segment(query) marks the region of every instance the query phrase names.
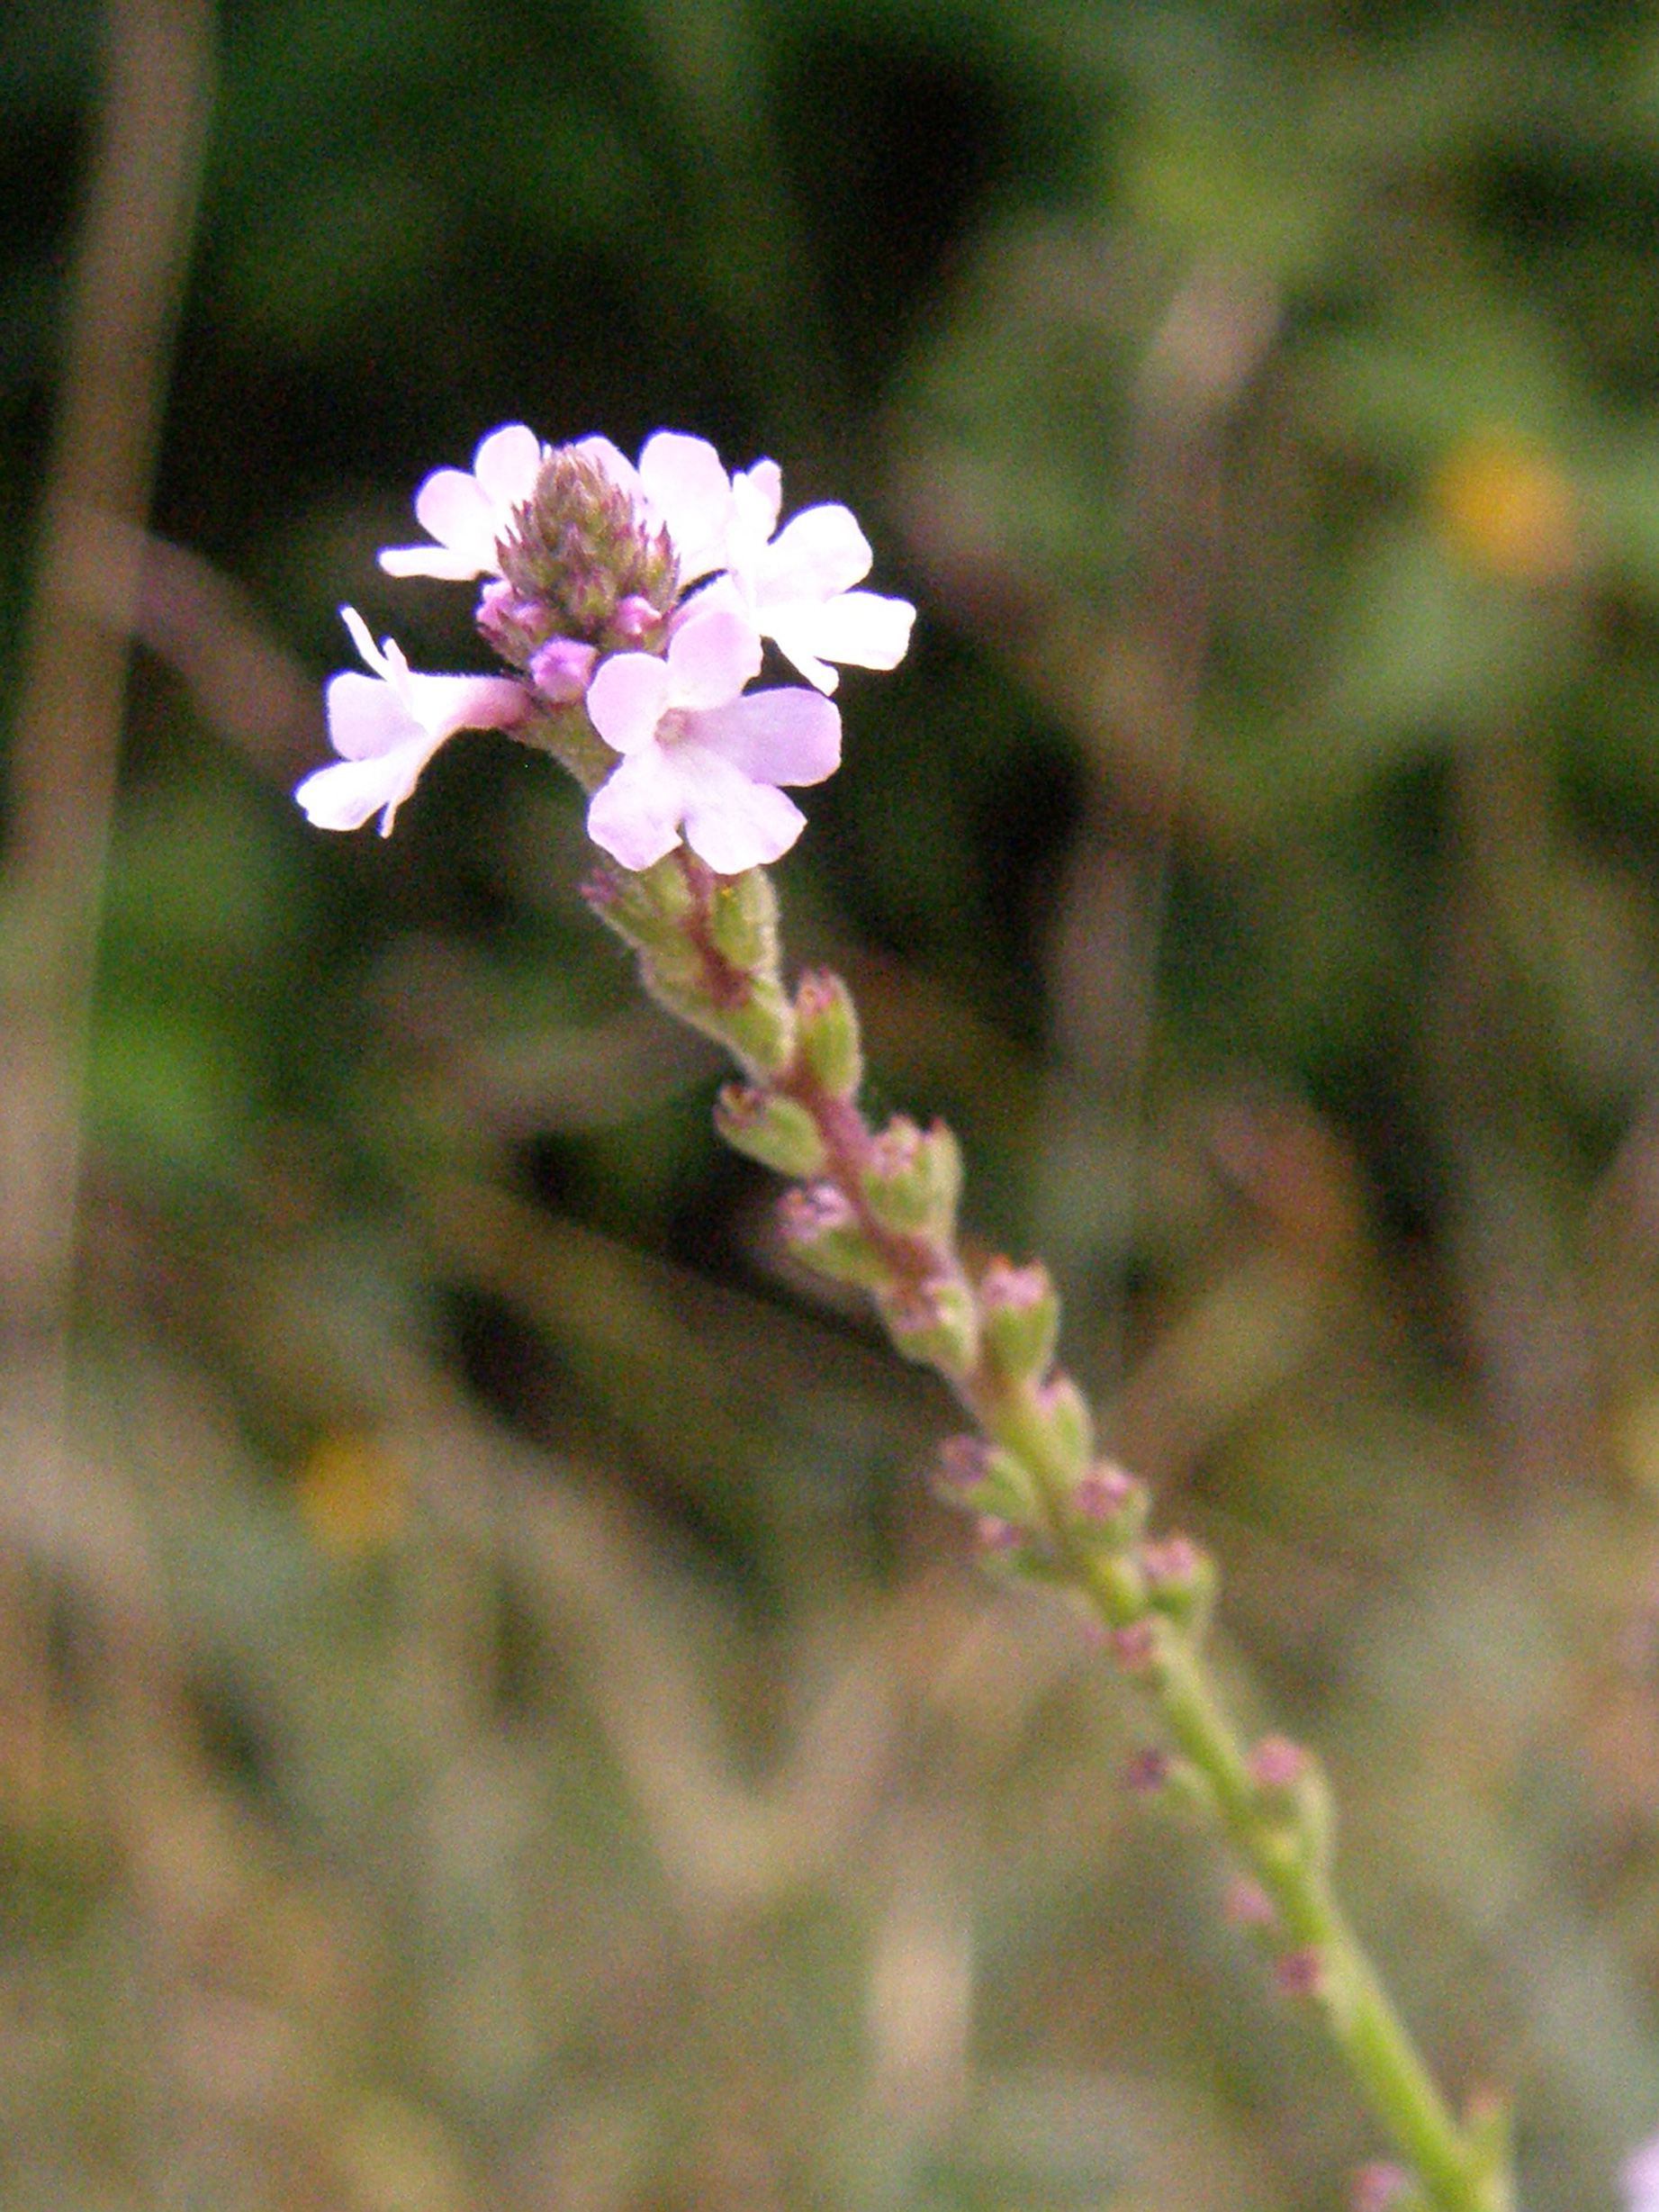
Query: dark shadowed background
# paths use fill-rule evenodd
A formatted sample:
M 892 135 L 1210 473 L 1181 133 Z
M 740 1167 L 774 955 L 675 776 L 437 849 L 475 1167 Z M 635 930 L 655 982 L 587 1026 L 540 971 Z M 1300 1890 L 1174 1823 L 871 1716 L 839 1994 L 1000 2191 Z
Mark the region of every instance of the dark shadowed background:
M 112 0 L 110 10 L 13 0 L 0 41 L 0 649 L 6 708 L 0 920 L 0 1264 L 7 1462 L 0 1556 L 0 2200 L 22 2212 L 1315 2212 L 1380 2144 L 1220 1905 L 1226 1874 L 1203 1836 L 1124 1790 L 1135 1717 L 1068 1619 L 982 1577 L 926 1480 L 951 1407 L 782 1259 L 764 1178 L 711 1139 L 715 1057 L 654 1012 L 584 906 L 581 804 L 547 760 L 482 735 L 440 754 L 389 840 L 312 832 L 287 793 L 326 753 L 320 687 L 350 656 L 342 600 L 428 668 L 484 668 L 467 588 L 383 578 L 417 482 L 504 420 L 636 446 L 663 424 L 782 464 L 788 505 L 846 499 L 920 618 L 901 671 L 845 679 L 846 763 L 777 876 L 792 955 L 841 965 L 865 1009 L 876 1104 L 950 1115 L 965 1142 L 974 1234 L 1054 1266 L 1107 1439 L 1223 1561 L 1226 1664 L 1246 1710 L 1317 1742 L 1339 1785 L 1348 1892 L 1445 2079 L 1518 2095 L 1527 2212 L 1611 2205 L 1615 2161 L 1659 2121 L 1659 23 L 1651 7 L 944 0 L 576 1 Z

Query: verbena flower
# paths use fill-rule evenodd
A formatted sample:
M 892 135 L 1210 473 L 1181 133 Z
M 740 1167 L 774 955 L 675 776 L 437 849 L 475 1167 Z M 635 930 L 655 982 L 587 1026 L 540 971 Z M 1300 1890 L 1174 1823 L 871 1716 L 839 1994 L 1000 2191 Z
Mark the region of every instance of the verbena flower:
M 761 646 L 753 627 L 739 612 L 695 600 L 672 636 L 664 656 L 621 652 L 607 658 L 594 675 L 587 694 L 588 713 L 601 737 L 624 758 L 590 802 L 588 835 L 627 869 L 642 871 L 683 841 L 717 872 L 732 875 L 778 859 L 798 838 L 805 817 L 777 786 L 815 784 L 833 772 L 841 757 L 838 709 L 815 692 L 790 688 L 740 694 L 760 667 Z
M 1640 2146 L 1626 2159 L 1620 2170 L 1619 2179 L 1627 2212 L 1659 2212 L 1659 2135 Z
M 396 576 L 424 576 L 454 581 L 500 573 L 497 543 L 509 528 L 514 507 L 529 499 L 547 451 L 527 425 L 510 423 L 484 437 L 476 449 L 472 473 L 446 467 L 430 474 L 418 488 L 414 504 L 417 519 L 436 544 L 383 549 L 379 555 L 381 568 Z
M 853 589 L 870 570 L 872 551 L 849 509 L 836 502 L 805 509 L 779 531 L 782 474 L 775 463 L 763 459 L 732 479 L 722 575 L 705 596 L 740 609 L 810 682 L 827 694 L 839 682 L 833 662 L 884 670 L 897 665 L 906 650 L 915 608 L 904 600 Z
M 326 693 L 330 743 L 342 759 L 311 774 L 297 788 L 294 796 L 314 826 L 330 829 L 356 829 L 379 811 L 382 835 L 389 834 L 399 805 L 409 796 L 430 756 L 453 735 L 464 728 L 508 727 L 524 717 L 527 701 L 523 685 L 505 677 L 415 673 L 391 637 L 378 649 L 357 611 L 346 606 L 341 614 L 372 675 L 347 671 L 330 679 Z

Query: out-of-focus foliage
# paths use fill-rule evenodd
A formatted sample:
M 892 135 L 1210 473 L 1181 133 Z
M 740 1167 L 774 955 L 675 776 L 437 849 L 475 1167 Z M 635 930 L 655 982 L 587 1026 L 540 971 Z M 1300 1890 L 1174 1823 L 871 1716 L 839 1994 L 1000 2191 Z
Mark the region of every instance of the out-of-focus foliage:
M 1312 2208 L 1376 2140 L 1218 1907 L 1224 1869 L 1120 1777 L 1137 1739 L 1120 1687 L 1065 1621 L 978 1580 L 924 1481 L 950 1408 L 786 1272 L 763 1183 L 709 1137 L 713 1060 L 655 1016 L 580 903 L 581 813 L 545 762 L 481 736 L 448 748 L 386 842 L 310 832 L 285 790 L 324 750 L 318 697 L 348 597 L 425 667 L 482 667 L 464 590 L 381 578 L 416 481 L 506 419 L 633 445 L 663 422 L 782 462 L 790 504 L 846 497 L 922 617 L 906 668 L 843 685 L 848 761 L 779 877 L 793 952 L 842 964 L 866 1009 L 878 1097 L 956 1121 L 979 1233 L 1064 1277 L 1070 1350 L 1115 1445 L 1222 1556 L 1240 1697 L 1318 1742 L 1339 1783 L 1348 1892 L 1443 2076 L 1516 2091 L 1528 2212 L 1609 2202 L 1614 2160 L 1659 2114 L 1659 19 L 1648 8 L 842 0 L 482 6 L 468 0 L 241 0 L 223 12 L 218 114 L 169 409 L 104 909 L 77 1315 L 76 1487 L 27 1550 L 45 1743 L 0 1729 L 0 2198 L 22 2211 L 204 2206 L 217 2212 L 713 2212 L 713 2207 Z M 33 567 L 81 171 L 97 106 L 96 17 L 27 0 L 9 14 L 0 87 L 0 650 L 14 658 Z

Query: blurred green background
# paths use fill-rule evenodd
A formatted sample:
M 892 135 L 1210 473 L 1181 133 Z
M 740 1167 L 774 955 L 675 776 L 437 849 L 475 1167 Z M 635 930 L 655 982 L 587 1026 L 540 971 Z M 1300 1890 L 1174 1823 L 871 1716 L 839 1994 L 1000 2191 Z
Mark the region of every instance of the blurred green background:
M 1648 6 L 934 1 L 239 0 L 213 25 L 185 0 L 89 7 L 13 0 L 0 42 L 0 653 L 14 736 L 6 763 L 0 1136 L 40 1124 L 81 1187 L 70 1288 L 61 1191 L 13 1145 L 5 1249 L 12 1422 L 0 1584 L 0 2202 L 89 2212 L 1277 2211 L 1336 2206 L 1377 2136 L 1219 1906 L 1225 1875 L 1205 1838 L 1123 1789 L 1135 1717 L 1068 1620 L 981 1578 L 925 1478 L 951 1409 L 780 1253 L 766 1180 L 710 1139 L 715 1058 L 656 1015 L 581 902 L 582 810 L 548 761 L 480 735 L 440 754 L 388 842 L 310 831 L 287 791 L 325 753 L 320 685 L 348 660 L 342 599 L 428 668 L 484 667 L 465 589 L 382 578 L 418 480 L 506 420 L 636 447 L 663 423 L 783 465 L 788 505 L 844 497 L 921 617 L 904 669 L 843 683 L 848 758 L 778 876 L 792 955 L 840 964 L 865 1009 L 877 1105 L 948 1114 L 968 1149 L 975 1234 L 1054 1265 L 1107 1438 L 1224 1562 L 1225 1662 L 1246 1711 L 1316 1741 L 1339 1784 L 1348 1893 L 1444 2079 L 1517 2094 L 1527 2212 L 1612 2204 L 1615 2160 L 1659 2120 L 1659 22 Z M 148 537 L 77 536 L 75 496 L 109 458 L 141 519 L 147 393 L 164 395 Z

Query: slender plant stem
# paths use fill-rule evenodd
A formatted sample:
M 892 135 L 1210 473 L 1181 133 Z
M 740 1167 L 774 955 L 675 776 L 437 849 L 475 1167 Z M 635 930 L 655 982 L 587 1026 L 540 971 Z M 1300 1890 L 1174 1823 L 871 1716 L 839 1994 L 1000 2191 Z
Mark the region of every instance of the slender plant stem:
M 720 879 L 681 851 L 640 876 L 603 875 L 589 889 L 597 911 L 639 951 L 643 980 L 662 1003 L 730 1048 L 749 1080 L 723 1093 L 716 1120 L 729 1142 L 793 1178 L 783 1223 L 801 1259 L 822 1272 L 868 1287 L 898 1351 L 939 1371 L 977 1424 L 978 1435 L 947 1447 L 955 1500 L 979 1515 L 988 1543 L 1007 1567 L 1063 1589 L 1096 1621 L 1115 1659 L 1160 1715 L 1177 1766 L 1254 1882 L 1252 1913 L 1282 1990 L 1315 2005 L 1345 2065 L 1408 2166 L 1391 2201 L 1403 2212 L 1514 2212 L 1508 2147 L 1501 2113 L 1454 2116 L 1337 1900 L 1331 1876 L 1331 1813 L 1324 1781 L 1311 1753 L 1278 1736 L 1247 1746 L 1231 1718 L 1203 1648 L 1217 1582 L 1210 1559 L 1183 1537 L 1147 1539 L 1145 1486 L 1095 1455 L 1088 1408 L 1053 1356 L 1059 1305 L 1045 1269 L 996 1261 L 969 1274 L 955 1239 L 960 1160 L 948 1131 L 897 1119 L 875 1132 L 856 1105 L 862 1070 L 855 1010 L 840 980 L 822 972 L 804 977 L 791 998 L 782 989 L 771 889 L 762 873 Z

